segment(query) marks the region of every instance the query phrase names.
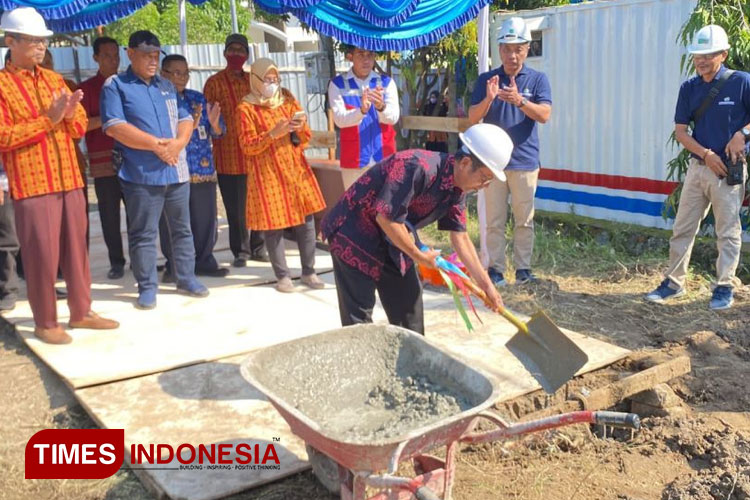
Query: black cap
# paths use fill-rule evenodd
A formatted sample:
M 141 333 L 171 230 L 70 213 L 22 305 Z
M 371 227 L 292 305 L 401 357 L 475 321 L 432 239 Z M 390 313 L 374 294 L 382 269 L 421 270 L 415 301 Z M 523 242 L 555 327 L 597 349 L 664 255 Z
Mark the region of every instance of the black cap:
M 249 54 L 249 44 L 248 40 L 246 36 L 238 33 L 234 33 L 226 37 L 225 43 L 225 50 L 232 44 L 236 43 L 242 45 Z
M 130 48 L 139 50 L 145 52 L 149 52 L 160 51 L 160 42 L 157 36 L 151 32 L 146 30 L 140 30 L 131 34 L 129 39 L 128 46 Z

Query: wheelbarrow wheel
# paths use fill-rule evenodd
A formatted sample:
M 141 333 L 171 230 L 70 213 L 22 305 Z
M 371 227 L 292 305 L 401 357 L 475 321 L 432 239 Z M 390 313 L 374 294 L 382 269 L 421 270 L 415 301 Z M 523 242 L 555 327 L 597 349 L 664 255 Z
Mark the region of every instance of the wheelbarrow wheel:
M 337 462 L 308 444 L 306 444 L 306 449 L 313 473 L 320 483 L 331 493 L 336 494 L 340 494 L 342 481 L 346 482 L 350 489 L 352 487 L 353 475 L 349 470 L 342 467 Z

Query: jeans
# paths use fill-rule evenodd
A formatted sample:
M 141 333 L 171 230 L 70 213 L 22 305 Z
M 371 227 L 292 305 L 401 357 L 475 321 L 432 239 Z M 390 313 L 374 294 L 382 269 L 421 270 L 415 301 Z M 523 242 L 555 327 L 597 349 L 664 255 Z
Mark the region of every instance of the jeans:
M 173 252 L 173 263 L 177 286 L 184 287 L 194 281 L 195 252 L 190 224 L 189 207 L 190 186 L 188 182 L 161 186 L 156 186 L 132 183 L 120 180 L 124 196 L 128 220 L 128 237 L 130 257 L 134 275 L 138 283 L 139 293 L 158 289 L 158 279 L 156 266 L 157 258 L 156 246 L 160 217 L 163 210 L 166 215 Z

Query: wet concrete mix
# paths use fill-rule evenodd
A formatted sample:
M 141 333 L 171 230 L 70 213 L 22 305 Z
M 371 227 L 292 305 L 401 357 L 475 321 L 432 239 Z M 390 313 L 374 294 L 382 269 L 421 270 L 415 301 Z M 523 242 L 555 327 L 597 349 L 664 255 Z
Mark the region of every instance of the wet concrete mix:
M 421 343 L 397 330 L 377 325 L 363 325 L 355 334 L 317 336 L 266 349 L 259 365 L 254 371 L 258 380 L 317 424 L 326 434 L 343 441 L 363 443 L 380 442 L 399 436 L 474 407 L 486 399 L 491 391 L 486 379 L 455 362 L 436 348 L 425 349 Z

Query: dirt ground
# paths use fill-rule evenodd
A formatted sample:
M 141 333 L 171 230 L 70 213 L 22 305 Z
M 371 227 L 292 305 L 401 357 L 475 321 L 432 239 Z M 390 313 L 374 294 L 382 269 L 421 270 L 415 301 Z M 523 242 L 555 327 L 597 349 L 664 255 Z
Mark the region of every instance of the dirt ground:
M 523 439 L 480 446 L 464 446 L 459 454 L 454 498 L 478 500 L 515 499 L 695 499 L 750 500 L 750 291 L 739 290 L 734 308 L 717 314 L 708 310 L 709 286 L 705 280 L 694 279 L 686 296 L 667 306 L 644 304 L 641 294 L 659 284 L 661 268 L 640 265 L 622 266 L 610 272 L 591 276 L 550 276 L 538 273 L 544 279 L 539 285 L 509 286 L 502 293 L 509 306 L 529 314 L 541 306 L 562 326 L 629 348 L 670 355 L 689 355 L 693 372 L 669 384 L 684 403 L 663 416 L 643 418 L 643 430 L 633 433 L 620 431 L 606 437 L 583 425 L 533 435 Z M 99 481 L 67 480 L 27 481 L 23 480 L 23 449 L 31 434 L 46 427 L 70 428 L 95 426 L 62 383 L 15 337 L 10 326 L 2 320 L 0 344 L 0 499 L 140 499 L 153 498 L 131 472 L 123 471 L 111 478 Z M 309 471 L 269 486 L 236 495 L 234 499 L 331 499 Z M 540 395 L 530 395 L 504 407 L 518 416 L 539 405 Z M 606 370 L 579 382 L 595 386 Z

